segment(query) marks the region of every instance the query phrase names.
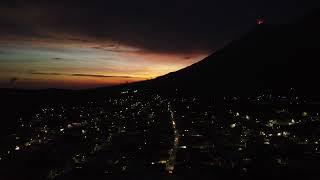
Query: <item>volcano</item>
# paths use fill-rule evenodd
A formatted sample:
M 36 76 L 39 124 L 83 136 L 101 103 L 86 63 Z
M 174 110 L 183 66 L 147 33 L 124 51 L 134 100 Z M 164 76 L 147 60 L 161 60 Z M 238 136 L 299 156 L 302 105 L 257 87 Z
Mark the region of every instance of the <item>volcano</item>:
M 311 14 L 292 24 L 280 25 L 257 24 L 255 28 L 238 39 L 233 41 L 226 46 L 202 60 L 183 69 L 142 83 L 145 85 L 162 89 L 180 89 L 186 92 L 230 94 L 242 94 L 255 92 L 260 89 L 280 89 L 295 88 L 305 92 L 315 92 L 319 91 L 318 83 L 319 83 L 318 63 L 320 59 L 320 46 L 319 42 L 320 38 L 320 11 L 316 11 Z

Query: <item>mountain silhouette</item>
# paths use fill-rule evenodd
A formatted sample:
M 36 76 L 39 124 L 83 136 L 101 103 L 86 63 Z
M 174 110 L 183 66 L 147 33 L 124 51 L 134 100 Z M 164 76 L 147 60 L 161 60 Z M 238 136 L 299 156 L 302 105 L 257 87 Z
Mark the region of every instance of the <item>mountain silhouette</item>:
M 320 27 L 320 14 L 318 10 L 296 22 L 292 24 L 280 25 L 269 25 L 261 24 L 256 26 L 252 31 L 245 34 L 240 38 L 230 43 L 225 47 L 202 60 L 197 63 L 175 72 L 141 83 L 144 85 L 168 90 L 171 89 L 180 89 L 186 92 L 193 92 L 233 94 L 249 94 L 258 90 L 267 88 L 274 89 L 280 89 L 295 88 L 307 93 L 316 92 L 320 89 L 318 87 L 319 79 L 318 66 L 320 58 Z

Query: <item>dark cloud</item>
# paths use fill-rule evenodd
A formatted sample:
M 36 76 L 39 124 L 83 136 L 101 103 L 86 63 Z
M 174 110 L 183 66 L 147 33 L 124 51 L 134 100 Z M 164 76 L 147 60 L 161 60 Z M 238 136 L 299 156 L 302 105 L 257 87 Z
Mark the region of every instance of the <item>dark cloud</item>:
M 92 47 L 92 48 L 105 51 L 112 52 L 122 52 L 126 53 L 135 52 L 139 52 L 139 50 L 135 50 L 121 49 L 117 46 L 115 45 L 109 45 L 107 46 L 96 46 Z
M 63 60 L 65 58 L 51 58 L 54 60 Z
M 36 75 L 41 75 L 58 76 L 62 75 L 67 76 L 71 76 L 86 77 L 103 78 L 123 78 L 127 79 L 132 78 L 136 78 L 138 77 L 126 76 L 116 76 L 104 75 L 88 74 L 82 74 L 78 73 L 74 74 L 60 73 L 53 73 L 39 72 L 35 72 L 31 71 L 28 73 Z
M 51 73 L 37 72 L 32 72 L 29 74 L 38 75 L 65 75 L 67 74 L 59 73 Z
M 12 85 L 13 85 L 20 79 L 16 77 L 12 77 L 11 79 L 10 77 L 9 84 Z
M 137 77 L 127 76 L 114 76 L 100 75 L 86 74 L 72 74 L 72 76 L 81 76 L 88 77 L 103 78 L 112 78 L 116 77 L 121 78 L 135 78 Z
M 132 46 L 155 52 L 183 53 L 193 51 L 212 51 L 212 49 L 219 47 L 228 41 L 234 38 L 241 33 L 246 31 L 255 24 L 255 19 L 259 16 L 264 17 L 267 23 L 284 23 L 289 22 L 315 7 L 319 7 L 320 2 L 315 0 L 240 0 L 209 0 L 205 1 L 197 0 L 173 0 L 169 1 L 163 0 L 142 0 L 138 1 L 116 0 L 105 1 L 97 0 L 84 1 L 84 0 L 73 1 L 45 0 L 41 1 L 29 0 L 15 0 L 5 1 L 0 1 L 0 23 L 1 25 L 0 34 L 5 35 L 11 34 L 31 37 L 35 36 L 40 37 L 52 37 L 51 34 L 58 35 L 61 33 L 80 36 L 101 41 L 108 41 L 117 42 L 121 44 Z M 88 42 L 87 38 L 69 38 L 67 39 L 81 42 Z

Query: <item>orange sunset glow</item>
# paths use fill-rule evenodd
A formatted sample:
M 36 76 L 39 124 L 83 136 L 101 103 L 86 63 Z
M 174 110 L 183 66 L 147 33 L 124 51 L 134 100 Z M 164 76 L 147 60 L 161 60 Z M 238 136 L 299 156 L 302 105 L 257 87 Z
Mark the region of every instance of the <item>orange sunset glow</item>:
M 9 37 L 0 41 L 0 45 L 2 50 L 0 54 L 1 62 L 0 70 L 2 87 L 28 88 L 53 88 L 53 87 L 73 89 L 90 88 L 115 85 L 151 79 L 180 69 L 200 60 L 208 54 L 201 52 L 191 52 L 188 54 L 157 52 L 153 52 L 140 48 L 132 47 L 113 42 L 107 42 L 90 39 L 85 41 L 62 36 L 55 38 L 54 41 L 50 39 L 26 39 L 14 37 Z

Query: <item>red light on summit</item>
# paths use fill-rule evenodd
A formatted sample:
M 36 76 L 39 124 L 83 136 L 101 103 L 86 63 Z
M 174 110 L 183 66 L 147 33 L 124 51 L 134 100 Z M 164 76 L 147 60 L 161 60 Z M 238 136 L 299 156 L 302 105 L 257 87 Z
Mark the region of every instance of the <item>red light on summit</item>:
M 264 19 L 259 18 L 259 19 L 256 20 L 257 25 L 261 25 L 264 24 Z

